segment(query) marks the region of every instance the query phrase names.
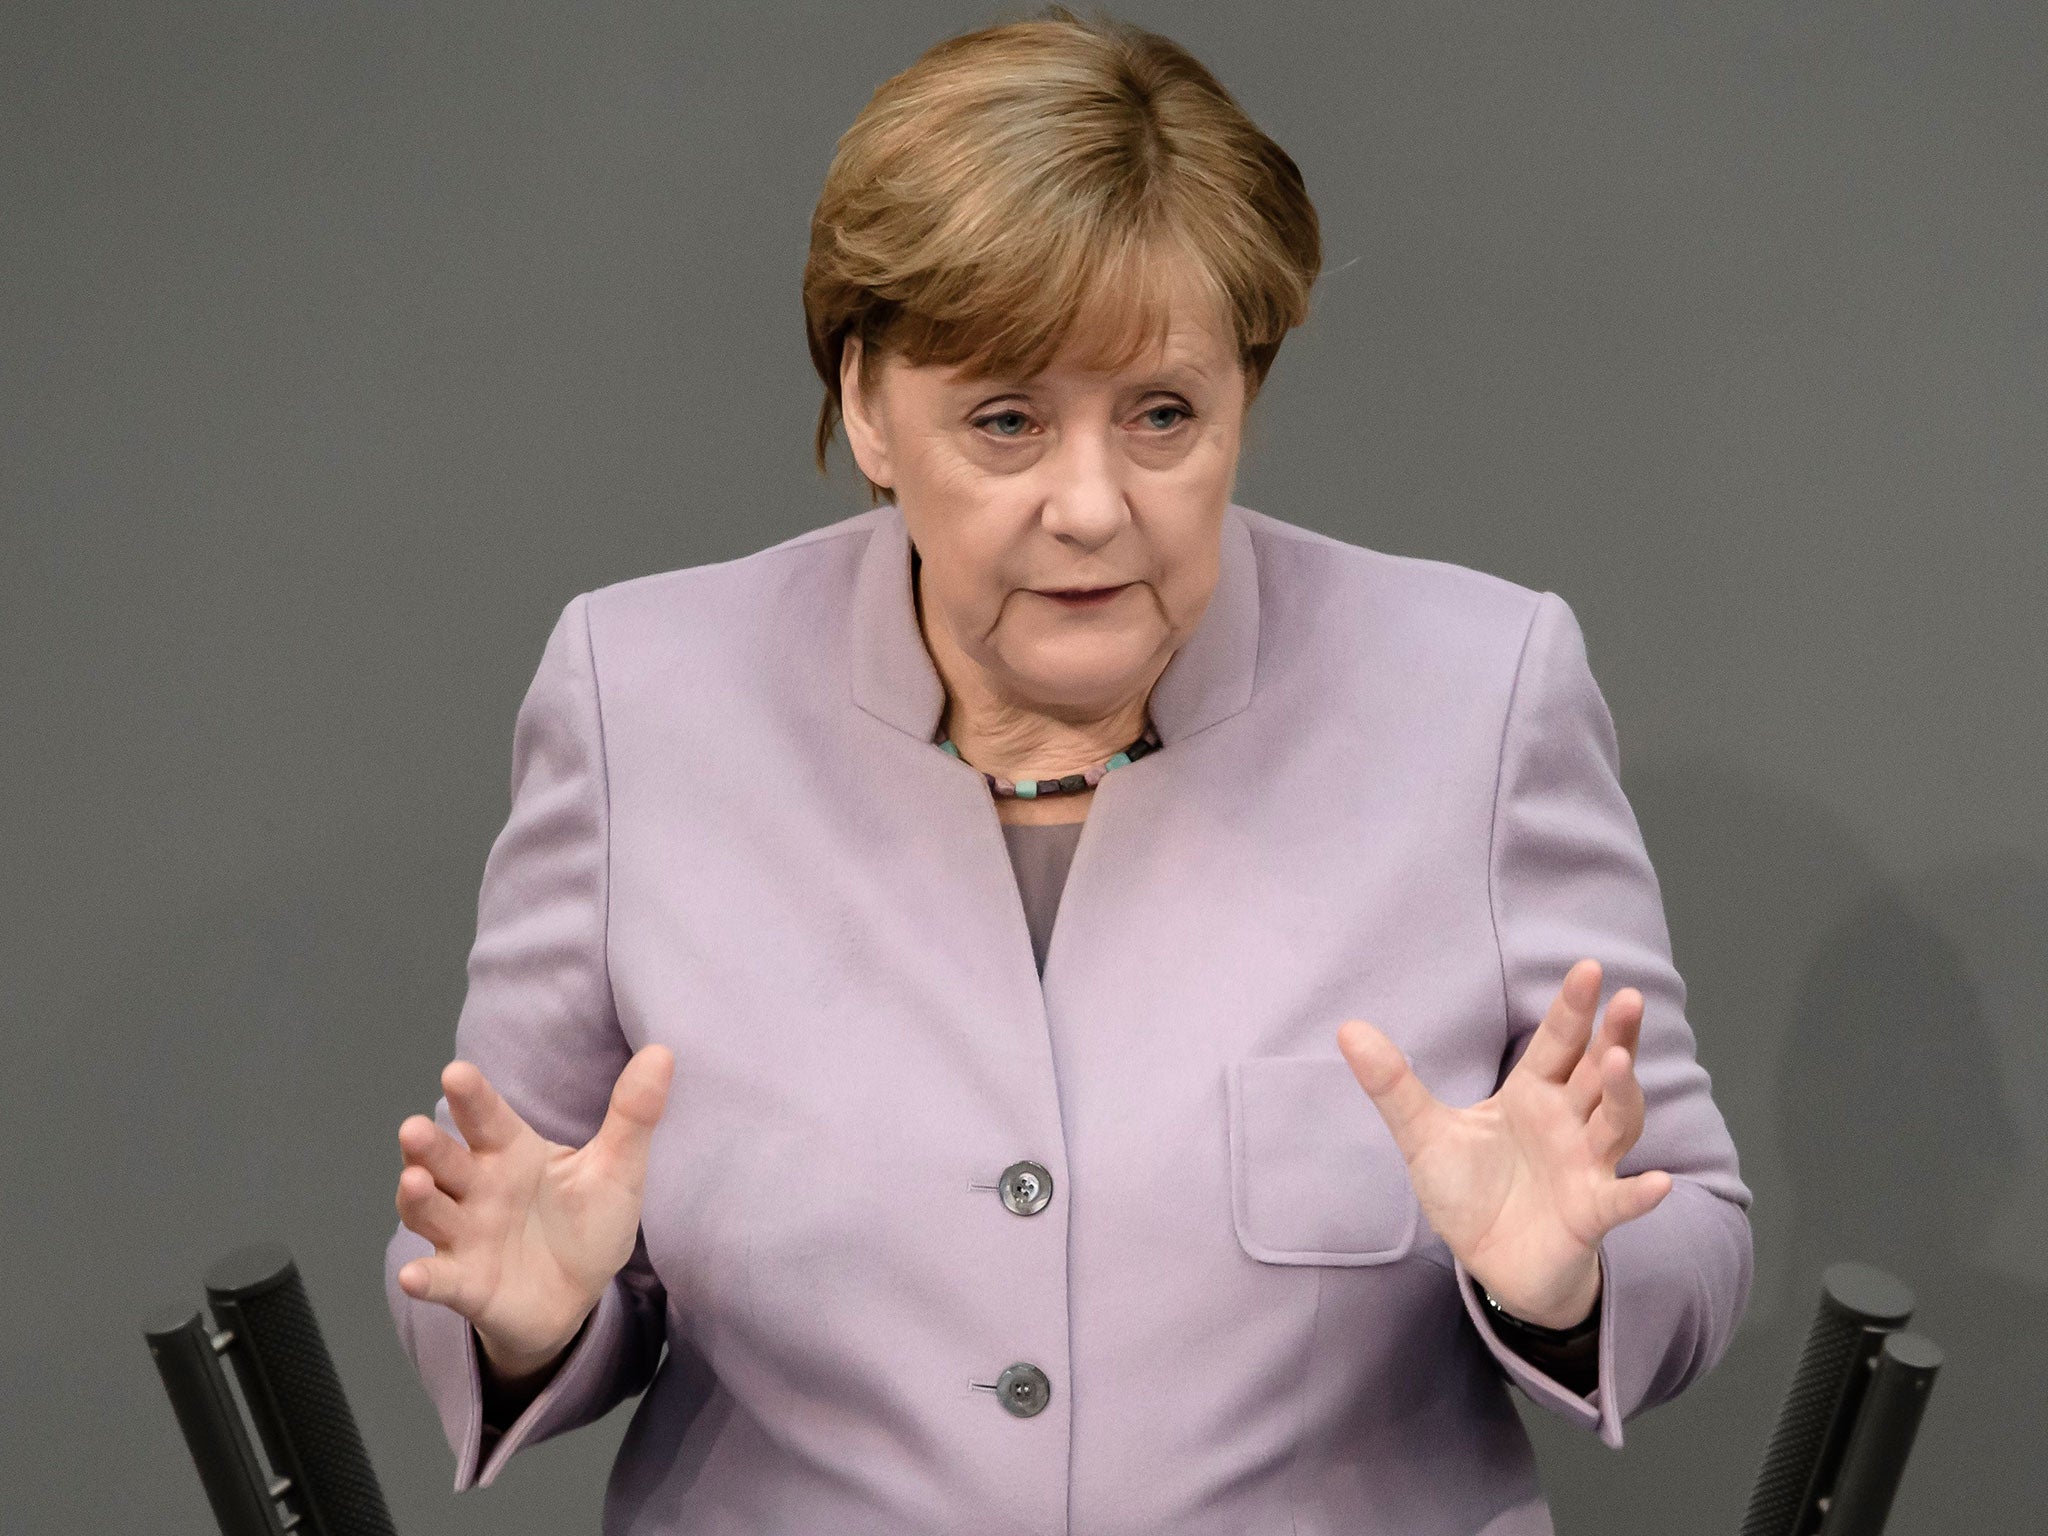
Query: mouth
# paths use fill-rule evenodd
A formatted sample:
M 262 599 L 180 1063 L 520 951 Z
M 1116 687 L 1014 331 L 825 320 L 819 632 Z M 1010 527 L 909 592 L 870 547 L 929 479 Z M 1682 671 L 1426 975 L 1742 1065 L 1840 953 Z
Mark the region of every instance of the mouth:
M 1132 584 L 1130 582 L 1114 586 L 1044 590 L 1039 594 L 1071 607 L 1084 607 L 1097 606 L 1107 602 Z

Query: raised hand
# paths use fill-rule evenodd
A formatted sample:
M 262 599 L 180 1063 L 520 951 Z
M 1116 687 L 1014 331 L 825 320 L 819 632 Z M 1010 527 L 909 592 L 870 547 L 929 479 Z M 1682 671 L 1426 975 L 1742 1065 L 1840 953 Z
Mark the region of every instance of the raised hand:
M 1523 1056 L 1494 1095 L 1468 1108 L 1453 1108 L 1436 1099 L 1415 1075 L 1399 1048 L 1376 1026 L 1358 1019 L 1342 1024 L 1338 1045 L 1397 1141 L 1423 1214 L 1465 1268 L 1509 1313 L 1542 1326 L 1568 1328 L 1587 1318 L 1600 1292 L 1599 1245 L 1606 1232 L 1653 1209 L 1671 1189 L 1671 1176 L 1660 1169 L 1617 1178 L 1616 1165 L 1642 1134 L 1646 1104 L 1633 1067 L 1644 1007 L 1640 992 L 1624 987 L 1608 1002 L 1598 1040 L 1589 1048 L 1602 977 L 1598 961 L 1584 958 L 1571 967 Z
M 435 1253 L 404 1264 L 396 1276 L 400 1288 L 417 1299 L 443 1303 L 470 1320 L 494 1369 L 511 1379 L 543 1369 L 572 1341 L 610 1281 L 632 1256 L 637 1237 L 652 1134 L 665 1106 L 675 1060 L 668 1048 L 649 1044 L 634 1055 L 615 1082 L 607 1115 L 594 1137 L 579 1149 L 542 1138 L 508 1105 L 474 1064 L 457 1059 L 442 1070 L 441 1085 L 467 1147 L 426 1115 L 413 1115 L 400 1124 L 398 1137 L 405 1164 L 399 1177 L 396 1204 L 404 1225 L 434 1243 Z

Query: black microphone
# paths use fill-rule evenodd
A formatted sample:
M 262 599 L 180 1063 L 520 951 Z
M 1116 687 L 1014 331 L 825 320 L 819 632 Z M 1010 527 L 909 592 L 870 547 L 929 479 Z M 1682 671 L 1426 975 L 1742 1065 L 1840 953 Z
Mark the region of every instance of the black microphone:
M 238 1249 L 211 1267 L 204 1280 L 217 1331 L 209 1333 L 195 1308 L 162 1308 L 145 1323 L 144 1332 L 223 1536 L 397 1536 L 295 1263 L 283 1245 L 265 1242 Z M 271 1470 L 264 1472 L 219 1360 L 224 1353 L 233 1363 L 249 1422 L 253 1422 Z
M 1896 1332 L 1885 1338 L 1832 1493 L 1828 1496 L 1820 1536 L 1879 1536 L 1883 1529 L 1935 1377 L 1943 1361 L 1942 1353 L 1931 1341 L 1916 1333 Z
M 1878 1536 L 1885 1521 L 1942 1354 L 1928 1339 L 1901 1331 L 1915 1308 L 1912 1291 L 1893 1276 L 1867 1265 L 1844 1262 L 1825 1270 L 1820 1303 L 1766 1452 L 1740 1536 Z

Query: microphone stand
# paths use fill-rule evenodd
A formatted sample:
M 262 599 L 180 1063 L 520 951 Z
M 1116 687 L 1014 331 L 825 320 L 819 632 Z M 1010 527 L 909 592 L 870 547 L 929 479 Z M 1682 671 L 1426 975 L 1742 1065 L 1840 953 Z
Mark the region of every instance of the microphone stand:
M 172 1305 L 157 1310 L 144 1323 L 145 1336 L 223 1536 L 397 1536 L 294 1260 L 282 1245 L 268 1241 L 238 1249 L 215 1264 L 204 1279 L 216 1326 L 209 1331 L 196 1308 Z M 230 1359 L 243 1394 L 238 1405 L 220 1361 Z M 252 1421 L 264 1455 L 249 1436 Z
M 1888 1273 L 1860 1263 L 1837 1263 L 1824 1271 L 1821 1299 L 1752 1494 L 1740 1536 L 1881 1536 L 1935 1376 L 1944 1360 L 1940 1350 L 1924 1336 L 1902 1331 L 1915 1306 L 1912 1291 Z

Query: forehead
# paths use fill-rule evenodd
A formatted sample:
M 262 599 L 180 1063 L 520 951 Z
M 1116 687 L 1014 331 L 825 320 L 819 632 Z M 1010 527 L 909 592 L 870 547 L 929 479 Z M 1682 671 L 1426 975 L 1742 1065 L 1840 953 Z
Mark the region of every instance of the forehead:
M 1171 313 L 1158 333 L 1121 333 L 1110 325 L 1095 331 L 1080 323 L 1039 377 L 1049 382 L 1087 378 L 1119 383 L 1190 375 L 1197 379 L 1213 379 L 1236 366 L 1235 349 L 1225 327 L 1198 309 Z

